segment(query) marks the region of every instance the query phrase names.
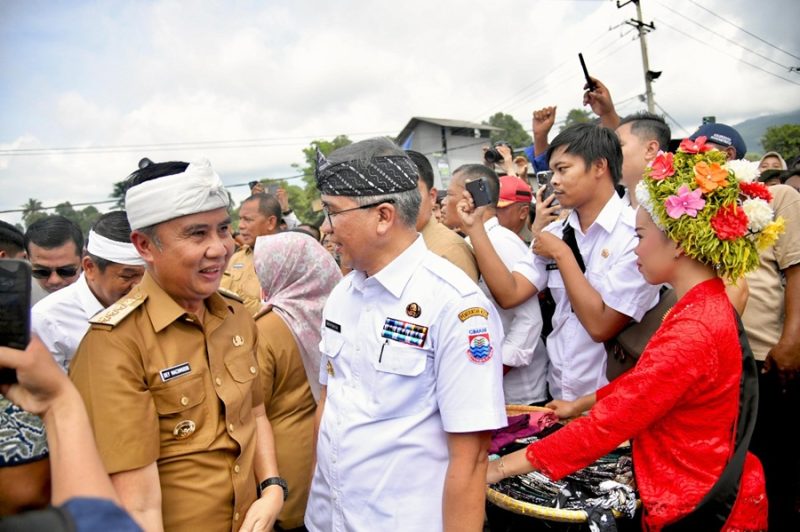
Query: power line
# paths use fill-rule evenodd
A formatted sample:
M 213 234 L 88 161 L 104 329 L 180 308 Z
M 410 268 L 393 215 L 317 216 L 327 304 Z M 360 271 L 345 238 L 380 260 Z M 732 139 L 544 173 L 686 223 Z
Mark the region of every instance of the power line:
M 47 148 L 24 148 L 0 149 L 0 156 L 33 156 L 55 154 L 69 155 L 74 154 L 90 154 L 121 153 L 142 151 L 188 150 L 201 149 L 205 150 L 250 148 L 259 147 L 284 147 L 302 145 L 306 144 L 309 139 L 315 139 L 338 136 L 336 135 L 309 135 L 294 137 L 280 137 L 253 139 L 172 142 L 141 144 L 108 145 L 90 146 L 84 147 L 74 146 Z M 372 131 L 374 132 L 346 133 L 342 135 L 355 137 L 373 135 L 380 135 L 391 134 L 386 131 Z M 301 142 L 282 142 L 280 141 L 296 140 Z
M 661 106 L 656 102 L 655 103 L 656 107 L 662 111 L 667 118 L 668 118 L 676 125 L 682 130 L 686 132 L 690 131 L 683 126 L 673 117 Z
M 727 23 L 745 33 L 751 36 L 773 48 L 793 58 L 800 60 L 800 57 L 784 50 L 747 30 L 730 21 L 718 14 L 706 8 L 697 2 L 692 2 L 695 6 L 701 9 Z
M 661 7 L 673 13 L 702 28 L 704 31 L 709 32 L 723 39 L 728 42 L 737 46 L 755 55 L 788 71 L 790 71 L 791 67 L 782 64 L 764 55 L 749 48 L 734 40 L 729 38 L 693 19 L 677 11 L 670 6 L 666 5 L 659 1 L 655 0 Z
M 735 56 L 700 39 L 677 28 L 667 23 L 661 19 L 656 19 L 661 24 L 674 31 L 694 40 L 719 52 L 725 55 L 777 78 L 799 86 L 800 82 L 795 81 L 781 76 L 743 59 Z

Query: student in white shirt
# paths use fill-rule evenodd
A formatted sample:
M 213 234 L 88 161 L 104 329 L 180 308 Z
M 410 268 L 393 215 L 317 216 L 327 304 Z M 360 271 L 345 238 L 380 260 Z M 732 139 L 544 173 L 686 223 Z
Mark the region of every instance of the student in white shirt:
M 535 237 L 533 250 L 536 254 L 534 261 L 522 261 L 510 271 L 498 256 L 472 207 L 472 200 L 466 193 L 458 205 L 464 231 L 471 239 L 482 274 L 499 305 L 507 309 L 533 296 L 540 290 L 549 287 L 556 303 L 552 333 L 548 336 L 547 347 L 550 363 L 548 382 L 551 395 L 557 399 L 571 400 L 593 392 L 605 384 L 606 355 L 603 342 L 612 339 L 631 319 L 638 320 L 657 302 L 659 288 L 647 284 L 638 270 L 634 250 L 636 244 L 634 211 L 623 203 L 614 190 L 621 177 L 621 151 L 618 139 L 611 130 L 590 124 L 577 124 L 562 131 L 553 141 L 548 151 L 549 164 L 554 173 L 552 183 L 560 206 L 573 210 L 565 222 L 553 222 Z M 582 272 L 572 250 L 561 238 L 566 227 L 573 231 L 586 271 Z

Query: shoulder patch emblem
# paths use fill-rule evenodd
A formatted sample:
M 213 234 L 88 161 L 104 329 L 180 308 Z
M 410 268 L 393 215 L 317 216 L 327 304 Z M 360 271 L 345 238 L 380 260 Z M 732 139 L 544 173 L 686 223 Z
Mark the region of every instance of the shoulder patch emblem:
M 472 317 L 479 316 L 484 318 L 488 318 L 489 314 L 487 310 L 483 308 L 479 307 L 472 307 L 463 311 L 458 314 L 458 318 L 463 322 Z
M 147 296 L 137 292 L 137 293 L 123 298 L 104 310 L 89 319 L 89 323 L 96 325 L 104 325 L 113 327 L 125 319 L 128 315 L 145 301 Z
M 217 291 L 219 294 L 230 299 L 232 299 L 241 303 L 244 303 L 243 299 L 239 295 L 232 291 L 221 287 Z
M 492 357 L 493 353 L 493 349 L 488 331 L 484 328 L 469 331 L 468 342 L 468 347 L 467 354 L 471 362 L 478 364 L 483 364 L 489 361 Z

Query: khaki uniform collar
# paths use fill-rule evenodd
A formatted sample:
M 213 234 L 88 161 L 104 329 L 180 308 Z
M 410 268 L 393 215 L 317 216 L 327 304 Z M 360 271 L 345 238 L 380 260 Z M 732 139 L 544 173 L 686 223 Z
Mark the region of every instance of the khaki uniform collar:
M 148 297 L 145 303 L 148 310 L 148 315 L 155 332 L 159 332 L 181 317 L 188 314 L 155 280 L 147 270 L 137 288 Z M 233 312 L 232 307 L 228 305 L 224 298 L 216 292 L 205 300 L 206 308 L 212 314 L 222 319 Z

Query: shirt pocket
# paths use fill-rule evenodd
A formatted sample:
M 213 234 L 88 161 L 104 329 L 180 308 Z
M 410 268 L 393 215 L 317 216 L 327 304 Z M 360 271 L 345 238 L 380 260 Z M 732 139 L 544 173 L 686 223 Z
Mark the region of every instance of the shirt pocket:
M 381 345 L 382 351 L 371 360 L 375 373 L 370 404 L 373 416 L 377 419 L 387 419 L 412 415 L 421 411 L 433 401 L 434 387 L 433 361 L 428 351 L 413 347 L 390 342 Z
M 262 393 L 254 388 L 254 380 L 258 372 L 255 359 L 245 353 L 225 358 L 225 365 L 234 382 L 239 392 L 238 396 L 239 398 L 236 404 L 226 404 L 226 411 L 230 412 L 238 410 L 239 414 L 240 422 L 247 422 L 252 415 L 253 393 Z
M 203 375 L 197 374 L 160 385 L 150 390 L 159 419 L 161 450 L 161 457 L 179 454 L 179 450 L 188 446 L 205 446 L 211 443 L 214 433 L 215 427 L 209 426 L 209 412 Z
M 337 364 L 336 360 L 343 350 L 346 343 L 345 339 L 341 334 L 328 329 L 323 329 L 321 341 L 319 345 L 321 353 L 320 368 L 320 377 L 325 374 L 327 383 L 325 385 L 327 389 L 326 394 L 329 397 L 336 394 L 341 383 L 342 379 L 337 378 L 343 370 L 341 363 Z

